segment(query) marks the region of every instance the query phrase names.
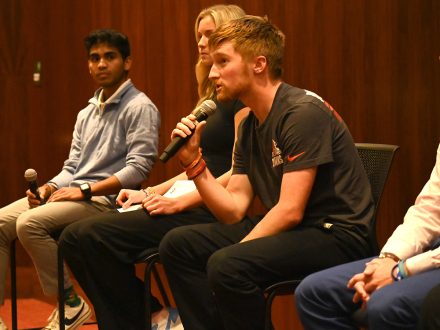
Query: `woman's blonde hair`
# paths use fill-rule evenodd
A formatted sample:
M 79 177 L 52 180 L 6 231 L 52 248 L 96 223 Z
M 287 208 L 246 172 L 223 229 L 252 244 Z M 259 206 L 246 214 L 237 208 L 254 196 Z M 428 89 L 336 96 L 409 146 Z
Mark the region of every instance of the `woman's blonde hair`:
M 198 16 L 195 23 L 195 35 L 197 43 L 200 39 L 198 32 L 200 21 L 207 16 L 211 17 L 217 29 L 222 23 L 245 16 L 245 13 L 243 9 L 236 5 L 215 5 L 202 10 Z M 198 85 L 198 94 L 199 96 L 198 105 L 202 103 L 204 100 L 212 98 L 215 90 L 214 84 L 210 81 L 208 77 L 211 67 L 203 64 L 200 57 L 195 67 L 196 77 Z

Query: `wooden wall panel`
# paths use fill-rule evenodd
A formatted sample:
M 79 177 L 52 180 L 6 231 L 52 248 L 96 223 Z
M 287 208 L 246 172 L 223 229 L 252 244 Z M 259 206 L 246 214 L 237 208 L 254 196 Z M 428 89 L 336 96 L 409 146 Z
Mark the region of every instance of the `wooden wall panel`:
M 197 100 L 195 80 L 193 70 L 197 53 L 193 28 L 194 20 L 201 9 L 218 2 L 213 0 L 2 0 L 0 4 L 0 139 L 2 143 L 2 155 L 0 165 L 0 205 L 4 205 L 22 196 L 26 186 L 22 177 L 26 167 L 36 167 L 41 183 L 58 173 L 67 155 L 76 114 L 84 106 L 96 87 L 88 75 L 83 39 L 92 28 L 111 27 L 121 30 L 129 36 L 132 46 L 133 65 L 131 76 L 135 84 L 153 100 L 161 111 L 162 119 L 160 150 L 168 143 L 170 132 L 179 118 L 190 112 Z M 378 235 L 381 245 L 399 223 L 428 178 L 435 159 L 435 151 L 439 141 L 440 115 L 440 41 L 440 1 L 434 0 L 236 0 L 249 14 L 266 15 L 286 34 L 285 81 L 318 93 L 332 104 L 344 118 L 357 142 L 391 143 L 401 145 L 383 197 L 379 214 Z M 147 184 L 154 184 L 180 172 L 177 162 L 173 159 L 166 164 L 157 163 Z M 43 81 L 41 86 L 34 86 L 31 80 L 35 61 L 43 61 Z

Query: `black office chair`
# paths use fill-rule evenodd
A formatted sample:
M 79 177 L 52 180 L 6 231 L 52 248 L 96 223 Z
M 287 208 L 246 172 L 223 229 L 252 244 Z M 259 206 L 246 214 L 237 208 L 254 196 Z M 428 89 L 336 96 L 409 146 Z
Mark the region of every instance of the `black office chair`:
M 395 145 L 360 143 L 356 143 L 356 147 L 368 177 L 371 186 L 373 198 L 375 203 L 375 211 L 370 229 L 371 247 L 374 256 L 378 254 L 379 250 L 376 235 L 376 217 L 380 202 L 380 200 L 390 169 L 395 153 L 399 147 Z M 266 298 L 265 325 L 265 329 L 269 330 L 273 329 L 272 320 L 272 304 L 275 297 L 285 295 L 293 295 L 297 286 L 298 286 L 303 278 L 298 278 L 290 280 L 279 282 L 267 287 L 264 291 Z M 358 324 L 363 325 L 364 321 L 364 315 L 359 314 L 354 316 L 355 320 Z

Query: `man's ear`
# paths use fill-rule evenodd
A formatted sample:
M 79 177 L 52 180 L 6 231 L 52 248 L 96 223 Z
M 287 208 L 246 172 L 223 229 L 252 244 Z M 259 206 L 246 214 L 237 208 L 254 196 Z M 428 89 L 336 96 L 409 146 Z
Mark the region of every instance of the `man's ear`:
M 125 71 L 129 71 L 131 67 L 132 61 L 131 56 L 129 56 L 125 58 L 124 63 L 124 69 Z
M 254 67 L 253 69 L 255 74 L 260 74 L 264 71 L 267 66 L 267 60 L 265 56 L 257 56 L 255 60 Z

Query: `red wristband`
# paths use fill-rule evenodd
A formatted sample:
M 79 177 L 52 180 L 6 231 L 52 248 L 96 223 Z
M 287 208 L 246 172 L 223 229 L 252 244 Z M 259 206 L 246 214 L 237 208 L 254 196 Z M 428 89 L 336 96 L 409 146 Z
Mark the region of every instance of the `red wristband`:
M 206 163 L 202 157 L 197 164 L 191 168 L 186 171 L 186 174 L 189 180 L 193 180 L 199 175 L 206 169 Z
M 197 157 L 188 165 L 186 166 L 181 163 L 181 165 L 184 169 L 186 171 L 195 167 L 199 162 L 202 157 L 202 154 L 199 147 L 199 153 Z

